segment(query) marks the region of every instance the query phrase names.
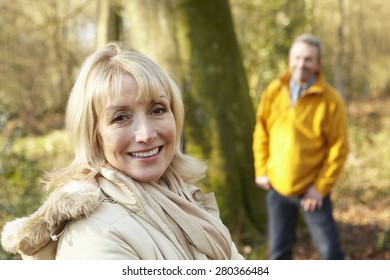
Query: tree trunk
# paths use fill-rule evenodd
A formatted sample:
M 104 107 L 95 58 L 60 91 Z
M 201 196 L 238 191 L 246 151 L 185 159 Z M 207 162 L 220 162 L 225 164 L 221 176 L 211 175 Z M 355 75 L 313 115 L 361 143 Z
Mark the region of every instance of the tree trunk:
M 335 72 L 335 86 L 338 91 L 345 97 L 345 91 L 344 70 L 343 72 L 344 66 L 344 46 L 345 42 L 344 41 L 344 29 L 345 23 L 344 4 L 344 0 L 339 0 L 338 3 L 339 12 L 340 20 L 338 27 L 338 36 L 337 53 L 335 62 L 334 66 Z
M 98 48 L 102 47 L 111 41 L 120 41 L 121 35 L 122 25 L 121 10 L 121 6 L 120 1 L 112 0 L 99 0 L 98 7 L 97 35 L 97 46 Z

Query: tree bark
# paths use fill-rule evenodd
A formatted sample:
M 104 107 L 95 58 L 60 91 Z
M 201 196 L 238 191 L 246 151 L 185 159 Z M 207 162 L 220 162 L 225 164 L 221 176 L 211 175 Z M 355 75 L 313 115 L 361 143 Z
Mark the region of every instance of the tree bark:
M 97 46 L 98 48 L 102 47 L 108 43 L 114 41 L 118 42 L 121 38 L 122 22 L 121 11 L 122 7 L 120 1 L 114 0 L 99 0 L 98 7 L 97 35 Z

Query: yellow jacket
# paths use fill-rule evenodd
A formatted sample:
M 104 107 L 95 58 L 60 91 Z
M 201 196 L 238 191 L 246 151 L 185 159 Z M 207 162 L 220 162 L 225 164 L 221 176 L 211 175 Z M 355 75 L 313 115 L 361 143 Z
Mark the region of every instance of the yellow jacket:
M 256 116 L 256 124 L 254 132 L 253 148 L 255 163 L 255 171 L 256 177 L 265 175 L 269 176 L 273 188 L 283 195 L 301 195 L 313 184 L 322 195 L 327 195 L 331 190 L 340 174 L 349 151 L 348 142 L 347 120 L 344 102 L 338 92 L 324 81 L 321 72 L 314 84 L 305 91 L 295 106 L 291 106 L 289 83 L 292 73 L 288 72 L 281 77 L 275 80 L 267 87 L 262 96 Z

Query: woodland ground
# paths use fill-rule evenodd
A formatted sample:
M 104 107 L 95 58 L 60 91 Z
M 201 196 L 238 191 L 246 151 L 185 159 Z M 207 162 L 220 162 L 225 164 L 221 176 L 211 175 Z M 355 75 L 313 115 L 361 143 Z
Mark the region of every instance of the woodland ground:
M 371 259 L 390 259 L 390 96 L 381 96 L 348 104 L 348 109 L 350 128 L 351 150 L 345 167 L 338 184 L 335 188 L 332 196 L 334 203 L 334 215 L 339 227 L 342 242 L 348 259 L 366 260 Z M 301 226 L 298 231 L 295 255 L 295 259 L 320 259 L 310 241 L 310 236 L 305 226 Z

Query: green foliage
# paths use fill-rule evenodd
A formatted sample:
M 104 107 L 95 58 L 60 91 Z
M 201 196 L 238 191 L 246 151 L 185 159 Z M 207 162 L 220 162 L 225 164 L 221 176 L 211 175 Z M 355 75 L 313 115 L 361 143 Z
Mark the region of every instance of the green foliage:
M 39 207 L 45 195 L 43 187 L 39 181 L 42 175 L 43 171 L 52 168 L 54 164 L 61 165 L 70 159 L 70 146 L 63 131 L 54 131 L 46 136 L 34 137 L 11 137 L 7 139 L 0 139 L 3 148 L 0 152 L 0 226 L 1 229 L 5 222 L 21 217 L 29 215 Z M 8 254 L 0 247 L 0 259 L 8 259 L 17 257 Z
M 36 160 L 29 160 L 25 155 L 3 150 L 0 154 L 0 186 L 0 227 L 2 227 L 5 222 L 14 218 L 24 216 L 29 214 L 37 208 L 41 199 L 41 191 L 38 186 L 37 182 L 40 171 Z M 0 248 L 0 259 L 6 259 L 11 257 Z
M 305 10 L 305 1 L 301 0 L 277 0 L 273 1 L 261 0 L 230 0 L 235 22 L 235 28 L 243 55 L 244 63 L 250 90 L 250 94 L 255 102 L 254 105 L 257 106 L 257 102 L 262 92 L 268 83 L 287 69 L 287 56 L 290 45 L 295 36 L 303 32 L 308 21 L 307 16 L 303 11 Z

